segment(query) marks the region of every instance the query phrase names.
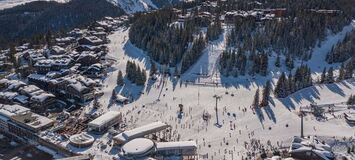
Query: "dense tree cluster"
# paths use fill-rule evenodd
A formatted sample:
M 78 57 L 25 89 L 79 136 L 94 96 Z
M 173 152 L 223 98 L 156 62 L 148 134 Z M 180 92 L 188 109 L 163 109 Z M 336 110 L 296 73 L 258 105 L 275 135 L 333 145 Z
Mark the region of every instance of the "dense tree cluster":
M 58 32 L 61 31 L 70 30 L 76 27 L 86 26 L 91 23 L 104 17 L 109 16 L 114 17 L 122 15 L 124 13 L 121 9 L 106 1 L 98 0 L 72 0 L 67 3 L 62 3 L 42 1 L 37 1 L 18 6 L 0 11 L 0 46 L 7 47 L 9 42 L 11 43 L 21 41 L 24 39 L 31 39 L 31 37 L 35 37 L 34 39 L 40 40 L 48 31 Z
M 289 54 L 306 60 L 310 58 L 310 49 L 314 47 L 320 39 L 320 41 L 325 39 L 327 30 L 329 29 L 333 32 L 337 32 L 350 21 L 345 21 L 343 17 L 339 16 L 328 16 L 305 11 L 301 11 L 293 16 L 287 18 L 266 20 L 262 24 L 254 18 L 241 18 L 234 22 L 232 31 L 228 37 L 228 46 L 241 48 L 241 50 L 254 52 L 257 50 L 261 51 L 267 48 L 272 48 L 274 51 L 285 54 Z M 334 25 L 327 25 L 332 24 Z
M 146 81 L 147 77 L 146 72 L 145 70 L 140 68 L 140 66 L 133 61 L 127 61 L 126 67 L 126 71 L 127 79 L 134 83 L 138 85 L 144 85 Z
M 322 74 L 321 73 L 320 83 L 332 83 L 334 82 L 334 78 L 333 69 L 331 66 L 328 70 L 328 72 L 326 68 L 324 68 Z
M 235 50 L 225 50 L 221 55 L 221 57 L 219 63 L 221 67 L 222 74 L 226 76 L 232 76 L 236 77 L 239 75 L 245 75 L 245 73 L 249 73 L 250 75 L 259 74 L 263 76 L 267 76 L 268 62 L 268 56 L 267 54 L 263 52 L 254 54 L 252 53 L 247 57 L 246 53 L 240 52 L 241 51 L 236 52 Z M 248 70 L 247 66 L 251 66 Z
M 221 23 L 219 17 L 219 15 L 217 15 L 213 23 L 210 24 L 207 29 L 207 36 L 208 40 L 212 41 L 218 39 L 218 38 L 222 32 L 223 31 L 222 28 Z
M 181 73 L 185 72 L 188 68 L 194 64 L 197 59 L 201 56 L 202 52 L 206 45 L 206 41 L 203 35 L 200 35 L 193 41 L 191 49 L 185 54 L 182 60 L 181 67 Z
M 289 76 L 286 76 L 285 73 L 282 73 L 275 87 L 274 92 L 275 96 L 279 98 L 284 98 L 293 93 L 301 89 L 311 86 L 313 82 L 312 80 L 310 68 L 308 66 L 304 65 L 303 65 L 296 69 L 296 70 L 293 76 L 290 72 Z
M 348 33 L 343 41 L 332 48 L 332 49 L 327 55 L 326 59 L 328 63 L 340 63 L 345 61 L 349 59 L 350 58 L 355 56 L 355 30 L 351 31 L 353 32 Z
M 146 51 L 151 58 L 157 62 L 161 64 L 168 64 L 171 66 L 175 66 L 182 58 L 187 49 L 188 45 L 193 39 L 192 33 L 194 32 L 195 27 L 193 23 L 189 24 L 188 23 L 183 26 L 177 25 L 169 25 L 177 18 L 175 13 L 170 9 L 164 9 L 162 10 L 147 14 L 139 14 L 135 16 L 135 20 L 130 29 L 129 35 L 130 41 L 138 47 Z

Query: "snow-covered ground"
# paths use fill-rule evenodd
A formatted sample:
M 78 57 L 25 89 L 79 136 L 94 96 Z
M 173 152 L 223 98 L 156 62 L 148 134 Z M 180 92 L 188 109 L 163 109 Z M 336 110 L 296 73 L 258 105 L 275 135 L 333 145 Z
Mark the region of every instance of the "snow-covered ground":
M 127 13 L 129 14 L 133 13 L 140 12 L 148 11 L 152 9 L 156 9 L 158 8 L 155 4 L 150 1 L 152 0 L 107 0 L 110 2 L 118 6 L 122 9 Z
M 300 119 L 297 114 L 300 107 L 315 103 L 321 104 L 345 102 L 350 95 L 355 93 L 355 78 L 340 83 L 323 85 L 318 85 L 301 90 L 284 99 L 272 98 L 270 107 L 263 108 L 255 112 L 250 109 L 256 89 L 265 83 L 259 81 L 258 76 L 255 80 L 250 77 L 242 77 L 247 80 L 231 79 L 227 82 L 232 84 L 235 80 L 238 85 L 223 85 L 216 86 L 199 83 L 192 84 L 160 76 L 156 82 L 148 82 L 144 88 L 128 83 L 122 87 L 116 87 L 116 80 L 119 69 L 125 74 L 125 68 L 127 60 L 134 60 L 147 69 L 150 67 L 149 60 L 141 50 L 133 46 L 128 40 L 128 29 L 121 29 L 109 36 L 111 42 L 108 46 L 110 51 L 108 56 L 118 61 L 112 64 L 107 77 L 103 82 L 104 95 L 99 99 L 103 107 L 97 112 L 105 112 L 109 110 L 122 111 L 128 128 L 133 128 L 159 120 L 166 122 L 172 126 L 175 140 L 196 140 L 198 144 L 198 151 L 201 157 L 212 159 L 239 159 L 246 156 L 244 142 L 250 142 L 251 138 L 258 139 L 264 144 L 268 140 L 275 145 L 287 146 L 293 136 L 300 135 Z M 328 114 L 328 120 L 318 120 L 308 114 L 305 119 L 305 134 L 329 137 L 346 137 L 355 136 L 354 128 L 345 123 L 344 119 Z M 214 75 L 216 70 L 214 66 L 217 62 L 217 57 L 224 45 L 223 35 L 216 43 L 211 43 L 209 47 L 196 65 L 182 77 L 192 76 L 195 72 L 200 73 L 201 68 L 206 69 L 206 73 Z M 102 150 L 98 149 L 99 144 L 107 142 L 109 138 L 107 134 L 98 138 L 93 147 L 79 151 L 82 153 L 90 153 L 102 156 L 117 157 L 116 150 L 109 148 Z M 328 45 L 333 45 L 342 38 L 345 33 L 351 30 L 354 26 L 347 26 L 342 32 L 329 36 L 319 49 L 314 49 L 318 53 L 317 57 L 325 56 Z M 135 101 L 124 106 L 109 102 L 114 88 L 126 95 L 131 93 Z M 220 127 L 216 126 L 215 102 L 214 94 L 222 97 L 218 102 Z M 314 65 L 327 66 L 322 59 L 312 58 L 309 65 Z M 178 106 L 181 102 L 184 106 L 184 114 L 182 118 L 178 119 Z M 206 111 L 211 115 L 211 119 L 206 122 L 201 117 Z M 343 107 L 336 115 L 346 112 L 355 112 Z M 275 81 L 279 74 L 271 74 Z M 320 72 L 314 66 L 315 72 Z M 209 78 L 215 80 L 222 80 Z
M 0 10 L 8 8 L 11 8 L 15 6 L 27 3 L 34 1 L 40 1 L 38 0 L 0 0 Z M 70 0 L 40 0 L 43 1 L 56 1 L 62 3 L 68 2 Z

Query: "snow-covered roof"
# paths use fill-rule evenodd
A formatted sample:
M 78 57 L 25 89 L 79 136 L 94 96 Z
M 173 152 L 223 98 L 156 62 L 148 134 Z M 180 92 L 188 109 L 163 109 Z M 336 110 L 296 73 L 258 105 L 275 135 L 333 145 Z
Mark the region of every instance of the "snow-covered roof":
M 17 95 L 18 97 L 18 93 L 16 92 L 0 92 L 0 98 L 2 99 L 13 100 Z
M 21 103 L 24 104 L 28 103 L 28 99 L 30 99 L 26 96 L 23 95 L 19 95 L 15 97 L 14 100 L 16 100 Z
M 75 89 L 76 91 L 81 92 L 87 89 L 87 87 L 83 85 L 79 82 L 75 82 L 77 83 L 73 83 L 69 85 L 71 87 Z
M 41 93 L 43 94 L 36 95 L 31 97 L 31 100 L 39 102 L 41 102 L 41 103 L 50 98 L 54 98 L 55 96 L 53 94 L 47 93 Z
M 15 115 L 21 114 L 27 112 L 28 112 L 31 110 L 29 109 L 19 105 L 9 105 L 1 104 L 0 107 L 0 115 L 2 115 L 6 117 L 11 117 Z
M 74 135 L 69 138 L 70 142 L 76 144 L 74 145 L 79 145 L 92 144 L 95 140 L 95 138 L 94 137 L 90 135 L 85 132 L 82 133 Z
M 179 141 L 175 142 L 162 142 L 156 143 L 157 149 L 157 151 L 170 150 L 188 149 L 197 149 L 197 145 L 195 141 Z
M 135 138 L 142 137 L 145 135 L 153 133 L 158 132 L 165 129 L 169 127 L 169 125 L 165 123 L 158 121 L 159 122 L 154 122 L 137 128 L 130 130 L 124 132 L 114 137 L 114 139 L 119 140 L 125 142 Z
M 329 145 L 325 143 L 321 143 L 317 138 L 312 136 L 313 137 L 307 138 L 294 137 L 292 143 L 290 147 L 289 153 L 305 153 L 308 151 L 310 151 L 316 154 L 325 159 L 329 159 L 326 157 L 334 157 L 334 156 Z
M 23 82 L 18 80 L 8 80 L 7 82 L 6 80 L 6 85 L 8 85 L 8 89 L 10 90 L 15 89 L 17 89 L 22 86 L 26 85 L 27 84 Z
M 41 89 L 34 85 L 29 85 L 21 87 L 19 91 L 21 92 L 19 93 L 26 94 L 30 94 L 37 91 L 41 90 Z
M 153 150 L 155 145 L 153 141 L 149 139 L 145 138 L 137 138 L 130 141 L 124 145 L 123 144 L 122 151 L 123 153 L 131 156 L 136 155 L 142 155 L 147 153 L 148 152 Z
M 90 122 L 89 122 L 88 126 L 93 127 L 100 127 L 110 122 L 115 119 L 119 118 L 121 115 L 121 113 L 117 111 L 111 111 L 107 112 L 99 117 Z

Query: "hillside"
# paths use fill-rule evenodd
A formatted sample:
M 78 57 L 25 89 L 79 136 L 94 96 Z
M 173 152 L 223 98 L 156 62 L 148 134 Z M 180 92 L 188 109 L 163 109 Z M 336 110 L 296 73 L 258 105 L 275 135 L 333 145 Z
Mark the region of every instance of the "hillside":
M 104 17 L 109 16 L 113 17 L 122 15 L 124 12 L 107 1 L 97 0 L 74 0 L 67 3 L 63 3 L 39 1 L 29 3 L 4 10 L 0 10 L 0 42 L 6 42 L 1 44 L 3 45 L 10 40 L 33 38 L 35 36 L 45 34 L 49 31 L 56 33 L 56 32 L 65 31 L 82 26 L 87 26 L 91 23 Z

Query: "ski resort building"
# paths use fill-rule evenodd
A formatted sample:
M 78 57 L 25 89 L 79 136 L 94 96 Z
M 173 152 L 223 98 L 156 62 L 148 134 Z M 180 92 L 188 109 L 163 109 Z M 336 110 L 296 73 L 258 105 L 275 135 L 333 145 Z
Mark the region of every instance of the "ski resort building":
M 156 143 L 157 154 L 160 155 L 164 156 L 175 155 L 191 156 L 195 156 L 197 153 L 197 145 L 195 141 L 180 141 L 176 142 L 162 142 Z
M 30 111 L 30 109 L 24 107 L 19 105 L 0 105 L 0 132 L 4 133 L 4 134 L 27 140 L 35 140 L 38 138 L 36 134 L 48 128 L 54 124 L 54 121 L 43 116 L 34 113 Z
M 95 132 L 102 133 L 108 130 L 109 128 L 122 122 L 122 115 L 120 112 L 114 111 L 110 111 L 106 113 L 95 119 L 88 124 L 89 131 L 93 131 Z
M 135 159 L 144 157 L 149 155 L 155 152 L 156 145 L 152 140 L 144 138 L 137 138 L 132 140 L 127 143 L 121 148 L 121 152 L 119 154 L 120 156 L 125 158 L 128 159 Z
M 95 141 L 94 137 L 84 132 L 84 133 L 77 134 L 72 136 L 69 138 L 70 144 L 74 146 L 79 148 L 83 148 L 91 146 L 94 142 Z
M 335 158 L 334 155 L 331 150 L 330 146 L 326 144 L 319 141 L 314 137 L 306 138 L 294 137 L 291 146 L 289 150 L 289 154 L 290 153 L 292 158 L 299 159 L 303 159 L 322 160 L 331 160 Z
M 136 138 L 132 140 L 123 145 L 120 152 L 119 151 L 119 156 L 123 157 L 126 159 L 134 159 L 145 158 L 151 155 L 154 155 L 159 157 L 162 156 L 162 157 L 169 156 L 182 156 L 187 158 L 188 159 L 197 159 L 197 145 L 195 141 L 191 141 L 171 142 L 157 142 L 157 143 L 149 139 L 145 138 Z
M 127 142 L 136 138 L 141 138 L 147 135 L 159 132 L 168 128 L 170 128 L 170 125 L 167 124 L 159 121 L 157 122 L 151 123 L 134 129 L 123 132 L 113 138 L 115 143 L 115 144 L 119 144 L 119 145 L 127 143 Z

